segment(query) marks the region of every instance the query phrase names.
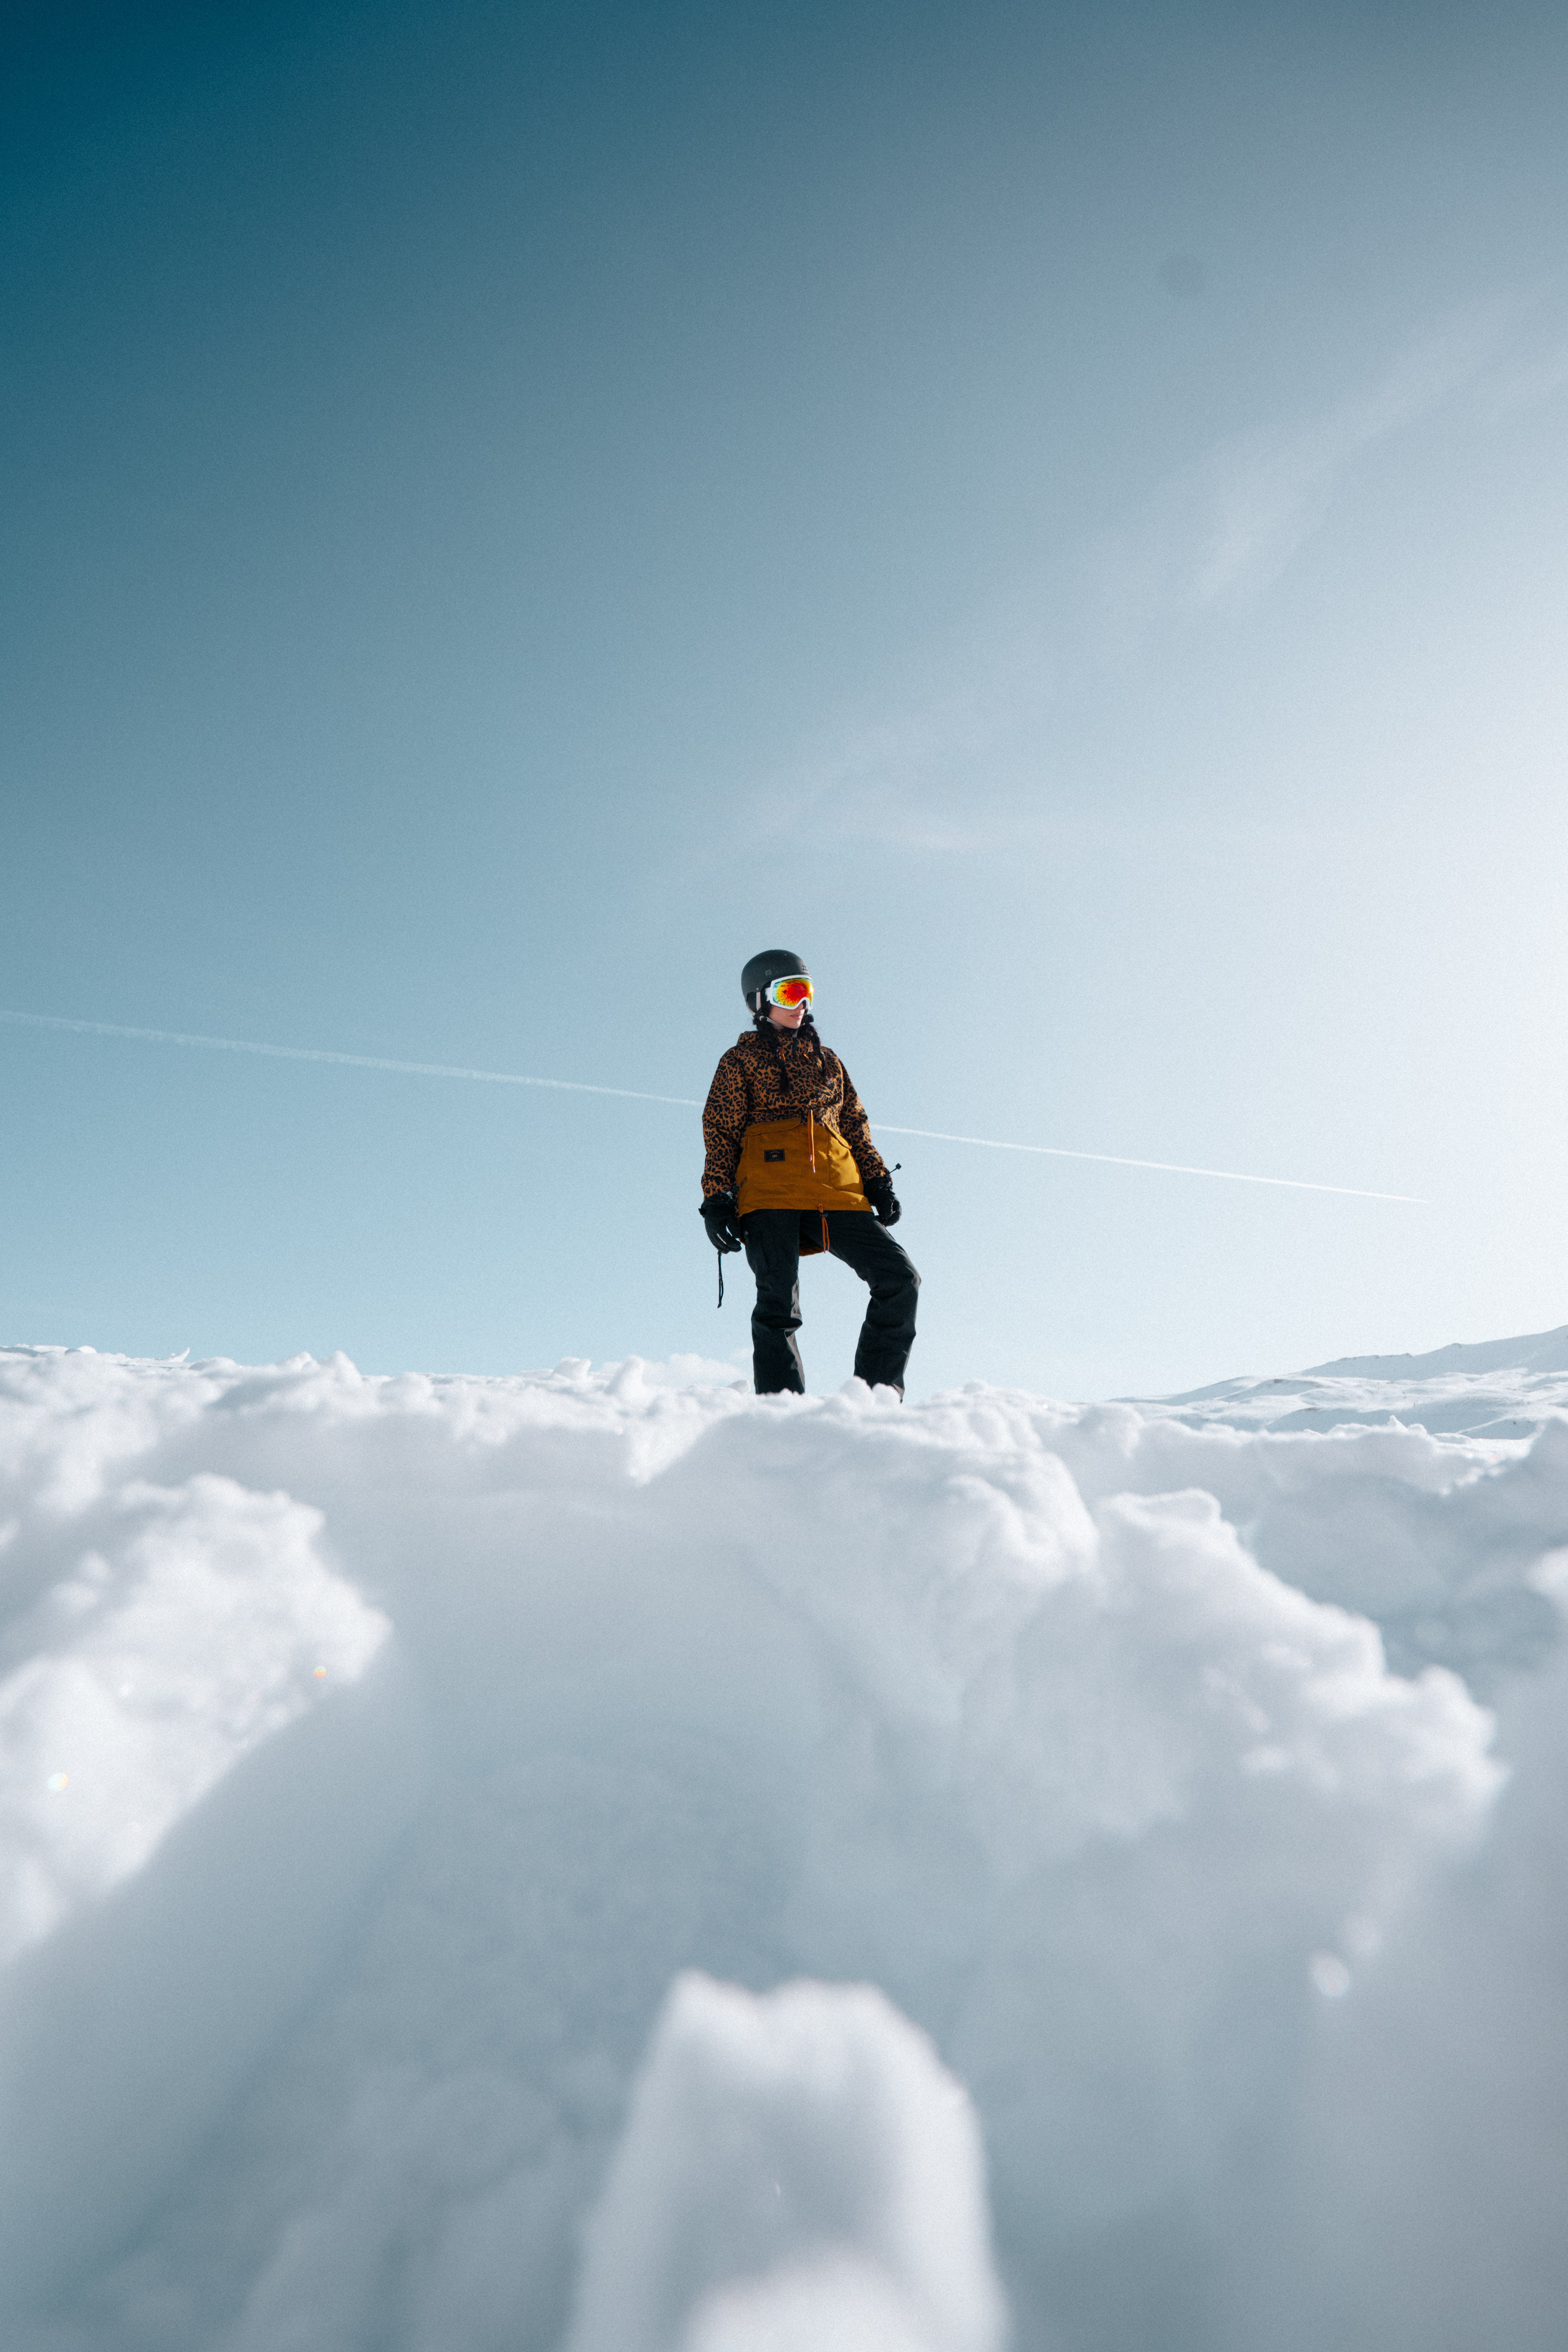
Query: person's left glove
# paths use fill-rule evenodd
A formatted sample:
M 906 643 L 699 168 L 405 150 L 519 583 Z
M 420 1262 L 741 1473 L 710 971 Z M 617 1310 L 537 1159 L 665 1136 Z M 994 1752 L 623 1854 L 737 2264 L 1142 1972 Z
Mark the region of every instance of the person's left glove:
M 741 1251 L 742 1244 L 737 1223 L 737 1205 L 734 1196 L 727 1192 L 705 1199 L 700 1205 L 700 1212 L 714 1247 L 722 1254 Z
M 890 1175 L 885 1173 L 879 1177 L 863 1181 L 863 1190 L 880 1224 L 888 1228 L 897 1223 L 901 1215 L 901 1206 L 894 1192 Z

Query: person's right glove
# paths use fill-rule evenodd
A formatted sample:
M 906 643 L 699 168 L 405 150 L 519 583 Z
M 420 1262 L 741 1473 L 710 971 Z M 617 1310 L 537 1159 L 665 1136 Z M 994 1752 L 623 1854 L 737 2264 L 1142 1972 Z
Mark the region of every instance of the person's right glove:
M 901 1206 L 894 1192 L 889 1173 L 863 1181 L 863 1190 L 880 1224 L 888 1228 L 897 1223 L 901 1215 Z
M 737 1205 L 734 1196 L 728 1192 L 721 1192 L 702 1201 L 700 1211 L 710 1238 L 715 1248 L 721 1253 L 739 1252 L 743 1245 L 737 1221 Z

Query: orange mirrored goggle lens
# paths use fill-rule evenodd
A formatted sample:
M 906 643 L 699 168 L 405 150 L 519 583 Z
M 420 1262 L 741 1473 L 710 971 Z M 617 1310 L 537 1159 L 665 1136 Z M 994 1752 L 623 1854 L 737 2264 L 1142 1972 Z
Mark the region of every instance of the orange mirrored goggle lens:
M 793 1009 L 798 1006 L 810 1004 L 814 998 L 813 982 L 805 975 L 793 975 L 772 982 L 766 992 L 767 1002 L 784 1009 Z

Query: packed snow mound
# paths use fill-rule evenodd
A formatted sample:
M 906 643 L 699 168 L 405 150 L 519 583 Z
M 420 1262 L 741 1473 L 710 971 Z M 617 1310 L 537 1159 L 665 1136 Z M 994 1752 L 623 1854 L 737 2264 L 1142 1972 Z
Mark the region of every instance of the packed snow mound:
M 1167 1410 L 1191 1422 L 1225 1422 L 1237 1426 L 1324 1430 L 1350 1424 L 1410 1424 L 1429 1432 L 1506 1441 L 1528 1438 L 1545 1420 L 1568 1412 L 1568 1325 L 1552 1331 L 1481 1344 L 1455 1343 L 1423 1355 L 1346 1357 L 1290 1375 L 1237 1378 L 1161 1401 Z
M 1542 1836 L 1562 1803 L 1568 1421 L 1520 1443 L 1466 1444 L 1408 1426 L 1279 1433 L 1123 1404 L 1073 1407 L 978 1386 L 906 1409 L 885 1391 L 761 1400 L 684 1369 L 569 1364 L 510 1380 L 363 1377 L 343 1358 L 258 1369 L 18 1349 L 0 1354 L 0 1797 L 9 1942 L 0 1977 L 0 2319 L 18 2352 L 741 2352 L 847 2345 L 992 2352 L 1005 2299 L 1017 2352 L 1282 2352 L 1492 2340 L 1546 2352 L 1560 2321 L 1567 2082 L 1557 1979 L 1566 1874 Z
M 795 1983 L 759 1999 L 691 1971 L 677 1980 L 657 2031 L 599 2210 L 590 2229 L 579 2310 L 568 2352 L 819 2352 L 835 2343 L 906 2352 L 996 2352 L 1002 2304 L 992 2274 L 979 2135 L 971 2103 L 929 2044 L 874 1988 Z
M 331 1687 L 359 1682 L 389 1630 L 385 1618 L 327 1570 L 316 1552 L 321 1514 L 280 1495 L 253 1495 L 226 1478 L 198 1475 L 173 1490 L 132 1480 L 116 1492 L 101 1543 L 77 1553 L 68 1572 L 26 1605 L 7 1615 L 15 1667 L 0 1683 L 0 1965 L 43 1938 L 140 1870 L 176 1823 L 251 1750 L 289 1727 Z

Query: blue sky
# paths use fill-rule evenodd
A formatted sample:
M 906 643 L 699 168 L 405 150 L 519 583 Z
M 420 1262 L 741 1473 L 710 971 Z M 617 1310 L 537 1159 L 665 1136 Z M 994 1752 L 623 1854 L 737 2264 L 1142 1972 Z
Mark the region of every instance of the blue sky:
M 797 947 L 874 1120 L 1425 1196 L 1424 1209 L 897 1139 L 907 1242 L 925 1277 L 918 1385 L 984 1378 L 1091 1395 L 1560 1323 L 1568 1310 L 1563 1057 L 1568 311 L 1567 21 L 1548 9 L 846 5 L 53 8 L 15 19 L 5 85 L 4 1007 L 698 1097 L 742 1021 L 738 967 L 761 945 Z M 471 1369 L 743 1346 L 743 1286 L 715 1316 L 691 1114 L 647 1106 L 0 1026 L 7 1127 L 0 1327 L 6 1338 L 259 1358 L 342 1348 L 367 1368 Z M 807 1267 L 805 1358 L 816 1388 L 846 1376 L 860 1293 L 843 1268 Z

